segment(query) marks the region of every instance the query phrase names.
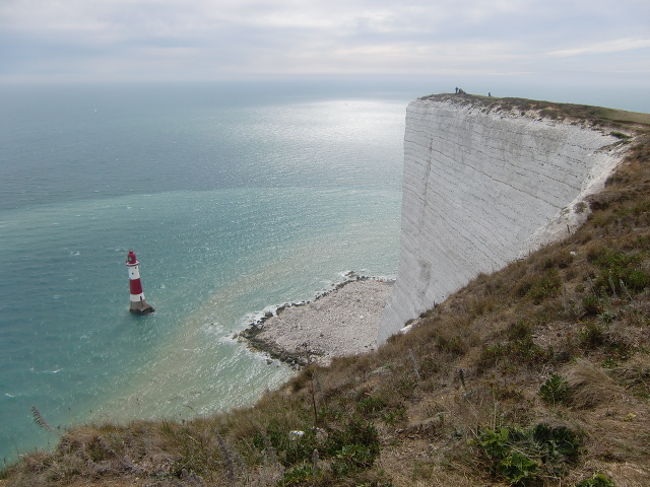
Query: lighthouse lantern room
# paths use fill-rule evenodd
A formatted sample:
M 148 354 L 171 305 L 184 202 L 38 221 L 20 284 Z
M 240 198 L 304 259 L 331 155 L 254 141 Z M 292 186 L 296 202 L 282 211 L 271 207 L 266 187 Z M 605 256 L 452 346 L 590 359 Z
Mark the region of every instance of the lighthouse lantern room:
M 129 250 L 126 263 L 128 271 L 130 284 L 130 312 L 137 314 L 145 314 L 153 312 L 154 308 L 146 302 L 143 292 L 140 278 L 139 263 L 133 250 Z

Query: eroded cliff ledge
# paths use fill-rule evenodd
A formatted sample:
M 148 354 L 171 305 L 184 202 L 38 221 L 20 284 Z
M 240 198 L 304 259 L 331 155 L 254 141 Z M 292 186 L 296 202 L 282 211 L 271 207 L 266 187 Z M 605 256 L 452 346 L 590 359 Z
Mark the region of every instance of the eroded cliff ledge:
M 378 340 L 380 344 L 401 329 L 406 322 L 443 300 L 481 272 L 491 272 L 553 240 L 563 237 L 586 219 L 588 208 L 583 201 L 586 196 L 599 190 L 621 157 L 618 145 L 626 135 L 591 123 L 585 118 L 558 117 L 555 105 L 507 101 L 459 95 L 435 95 L 410 102 L 406 114 L 400 259 L 398 278 L 379 325 Z

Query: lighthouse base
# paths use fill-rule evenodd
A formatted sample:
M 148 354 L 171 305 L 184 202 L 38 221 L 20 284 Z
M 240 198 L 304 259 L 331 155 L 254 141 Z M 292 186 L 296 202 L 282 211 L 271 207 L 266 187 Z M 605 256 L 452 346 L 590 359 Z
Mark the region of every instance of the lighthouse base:
M 155 309 L 145 301 L 141 300 L 136 302 L 130 302 L 130 307 L 129 312 L 136 314 L 146 314 L 151 313 L 155 311 Z

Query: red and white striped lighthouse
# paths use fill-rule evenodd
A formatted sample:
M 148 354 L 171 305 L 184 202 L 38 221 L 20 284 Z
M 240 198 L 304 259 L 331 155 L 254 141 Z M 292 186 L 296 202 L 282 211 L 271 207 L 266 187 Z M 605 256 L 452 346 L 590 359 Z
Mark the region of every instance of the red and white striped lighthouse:
M 128 270 L 130 285 L 130 313 L 145 314 L 153 312 L 154 308 L 146 302 L 142 289 L 139 270 L 139 263 L 133 250 L 129 250 L 126 263 Z

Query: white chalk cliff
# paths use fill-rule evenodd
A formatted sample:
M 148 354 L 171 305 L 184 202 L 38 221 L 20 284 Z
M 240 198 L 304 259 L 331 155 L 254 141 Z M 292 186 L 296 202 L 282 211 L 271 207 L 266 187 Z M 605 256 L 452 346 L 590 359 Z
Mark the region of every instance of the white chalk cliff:
M 491 272 L 553 240 L 563 237 L 588 216 L 583 201 L 585 196 L 599 190 L 621 156 L 612 146 L 618 140 L 606 131 L 575 123 L 540 118 L 537 113 L 489 109 L 464 97 L 433 97 L 415 100 L 407 108 L 404 147 L 403 193 L 399 268 L 397 280 L 380 321 L 378 337 L 379 344 L 399 331 L 405 323 L 441 301 L 482 272 Z

